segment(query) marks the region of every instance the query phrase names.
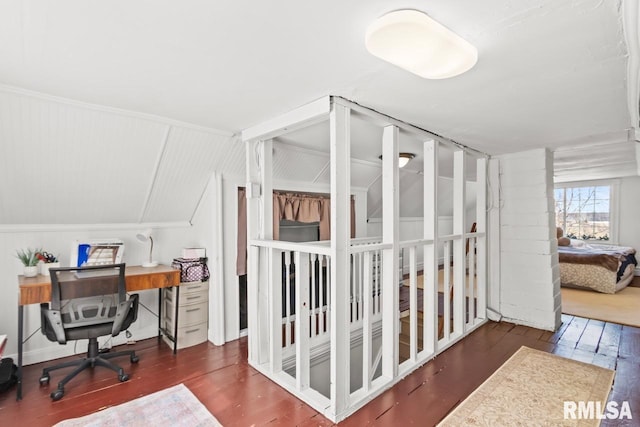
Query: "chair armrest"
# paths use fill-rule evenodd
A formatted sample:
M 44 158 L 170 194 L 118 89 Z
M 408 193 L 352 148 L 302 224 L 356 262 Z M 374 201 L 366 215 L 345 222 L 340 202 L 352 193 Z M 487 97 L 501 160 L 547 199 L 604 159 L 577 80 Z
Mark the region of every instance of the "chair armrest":
M 44 327 L 54 332 L 57 341 L 61 344 L 66 344 L 66 336 L 62 322 L 61 315 L 59 310 L 51 310 L 48 308 L 41 308 L 41 312 L 43 315 L 43 319 L 46 323 Z
M 138 294 L 132 294 L 127 301 L 118 304 L 116 313 L 113 324 L 112 331 L 112 335 L 114 337 L 120 333 L 124 324 L 127 320 L 129 316 L 133 317 L 129 323 L 132 323 L 137 319 L 138 303 Z

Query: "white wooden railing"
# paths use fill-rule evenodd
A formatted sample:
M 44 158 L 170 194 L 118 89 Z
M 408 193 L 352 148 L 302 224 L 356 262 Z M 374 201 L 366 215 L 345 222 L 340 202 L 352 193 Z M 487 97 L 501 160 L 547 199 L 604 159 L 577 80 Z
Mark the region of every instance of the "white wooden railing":
M 349 248 L 350 270 L 348 300 L 349 311 L 348 324 L 338 326 L 350 330 L 352 367 L 360 366 L 345 381 L 350 381 L 350 405 L 356 407 L 439 353 L 479 325 L 484 319 L 484 278 L 480 276 L 480 263 L 484 262 L 484 233 L 468 233 L 463 235 L 440 236 L 436 245 L 433 240 L 424 239 L 401 242 L 397 251 L 392 251 L 394 245 L 381 243 L 379 238 L 353 239 Z M 331 335 L 331 311 L 337 302 L 331 292 L 331 275 L 332 261 L 328 242 L 298 243 L 278 241 L 254 240 L 249 243 L 259 255 L 260 263 L 266 262 L 269 273 L 259 279 L 259 288 L 266 290 L 269 309 L 267 315 L 269 352 L 264 364 L 259 367 L 260 371 L 317 409 L 330 407 L 333 398 L 329 389 L 313 380 L 312 369 L 319 369 L 316 362 L 337 342 Z M 398 299 L 393 304 L 396 321 L 405 316 L 409 318 L 409 356 L 403 359 L 398 358 L 399 335 L 394 340 L 395 353 L 382 347 L 380 338 L 385 288 L 407 286 L 409 290 L 409 309 L 401 313 Z M 398 280 L 383 282 L 383 257 L 393 254 L 397 257 L 401 250 L 408 259 L 408 279 L 402 283 Z M 395 376 L 383 375 L 381 367 L 389 357 L 395 357 Z M 438 310 L 438 297 L 443 301 Z M 440 245 L 443 249 L 442 254 L 437 253 Z M 445 264 L 439 269 L 439 259 Z M 353 362 L 360 355 L 360 363 Z M 464 252 L 468 240 L 469 250 Z M 418 281 L 422 274 L 422 286 Z

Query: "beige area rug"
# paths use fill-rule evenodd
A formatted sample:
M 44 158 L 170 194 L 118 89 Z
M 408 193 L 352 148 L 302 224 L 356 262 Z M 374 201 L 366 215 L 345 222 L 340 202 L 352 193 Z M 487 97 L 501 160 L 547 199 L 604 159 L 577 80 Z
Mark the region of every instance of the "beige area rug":
M 444 419 L 438 426 L 508 426 L 512 425 L 525 426 L 598 426 L 600 421 L 595 417 L 591 419 L 564 419 L 564 401 L 601 402 L 601 406 L 604 410 L 614 377 L 614 371 L 593 365 L 572 360 L 523 346 L 490 377 Z
M 173 387 L 115 406 L 97 412 L 83 417 L 65 420 L 55 425 L 54 427 L 111 427 L 116 426 L 120 427 L 147 426 L 151 427 L 172 426 L 195 427 L 222 426 L 186 386 L 180 384 Z
M 634 287 L 627 287 L 614 294 L 607 294 L 586 290 L 567 288 L 561 288 L 562 298 L 562 312 L 566 314 L 626 325 L 640 327 L 640 288 Z
M 443 293 L 444 289 L 444 284 L 445 280 L 444 275 L 444 270 L 439 268 L 438 273 L 438 291 Z M 424 275 L 419 273 L 416 277 L 416 284 L 418 289 L 424 289 Z M 465 283 L 467 296 L 469 292 L 469 276 L 467 273 Z M 410 281 L 408 278 L 403 280 L 403 286 L 410 286 Z M 451 269 L 449 279 L 452 284 L 453 278 L 453 272 Z M 477 290 L 477 282 L 474 287 L 474 290 Z

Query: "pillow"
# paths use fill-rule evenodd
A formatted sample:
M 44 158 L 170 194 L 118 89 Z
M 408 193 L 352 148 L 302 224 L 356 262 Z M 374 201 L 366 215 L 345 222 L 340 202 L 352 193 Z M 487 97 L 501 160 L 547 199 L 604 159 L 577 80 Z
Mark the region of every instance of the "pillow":
M 563 229 L 561 227 L 557 227 L 556 230 L 556 236 L 557 238 L 561 238 L 563 235 Z
M 558 246 L 570 246 L 571 244 L 571 239 L 570 239 L 566 237 L 562 237 L 558 238 Z

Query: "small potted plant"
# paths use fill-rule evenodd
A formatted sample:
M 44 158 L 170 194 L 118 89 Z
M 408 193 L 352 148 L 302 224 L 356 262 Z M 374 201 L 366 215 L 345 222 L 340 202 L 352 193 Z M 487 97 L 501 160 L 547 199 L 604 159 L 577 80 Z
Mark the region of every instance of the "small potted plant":
M 38 259 L 38 263 L 40 274 L 48 276 L 50 268 L 56 268 L 60 267 L 60 263 L 55 255 L 50 252 L 40 251 L 35 254 Z
M 35 277 L 38 273 L 38 264 L 39 260 L 36 254 L 41 251 L 37 249 L 35 250 L 28 248 L 25 250 L 16 250 L 16 256 L 22 263 L 24 267 L 23 275 L 26 277 Z

